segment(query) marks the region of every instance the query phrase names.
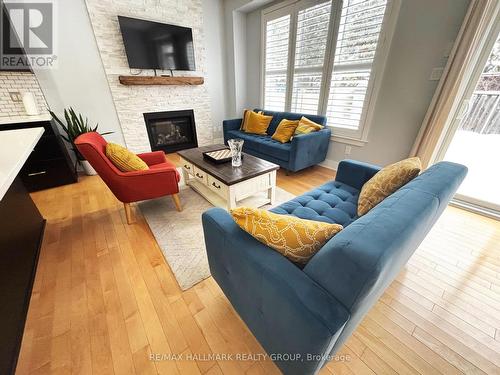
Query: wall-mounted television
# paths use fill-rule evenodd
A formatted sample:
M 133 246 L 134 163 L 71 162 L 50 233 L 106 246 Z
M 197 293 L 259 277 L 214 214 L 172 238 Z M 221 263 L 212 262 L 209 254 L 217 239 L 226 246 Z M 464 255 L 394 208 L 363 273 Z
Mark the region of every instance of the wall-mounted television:
M 193 42 L 192 29 L 190 28 L 132 18 L 122 16 L 118 16 L 119 23 L 122 35 L 129 66 L 133 69 L 183 70 L 195 71 L 195 60 Z

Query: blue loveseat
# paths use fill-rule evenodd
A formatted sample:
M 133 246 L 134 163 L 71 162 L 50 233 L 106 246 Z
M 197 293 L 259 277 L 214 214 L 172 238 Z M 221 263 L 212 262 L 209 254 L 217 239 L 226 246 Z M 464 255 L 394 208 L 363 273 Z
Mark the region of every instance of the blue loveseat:
M 331 135 L 330 129 L 326 128 L 316 132 L 301 135 L 293 137 L 292 141 L 283 144 L 270 138 L 271 137 L 282 119 L 297 120 L 304 116 L 317 123 L 322 125 L 326 125 L 326 117 L 322 116 L 285 112 L 276 112 L 263 110 L 263 114 L 270 116 L 274 116 L 267 131 L 267 136 L 251 134 L 239 131 L 242 119 L 223 120 L 223 127 L 224 141 L 227 145 L 227 139 L 238 138 L 244 139 L 243 151 L 252 155 L 277 164 L 286 170 L 294 172 L 320 163 L 325 160 Z M 260 111 L 260 109 L 255 109 L 255 111 Z
M 302 270 L 277 252 L 267 247 L 239 228 L 227 212 L 219 208 L 209 209 L 202 217 L 207 251 L 211 273 L 236 310 L 271 357 L 285 374 L 315 374 L 339 349 L 396 276 L 432 227 L 454 194 L 467 172 L 464 166 L 447 162 L 441 162 L 431 167 L 360 218 L 355 215 L 359 192 L 364 183 L 378 171 L 378 167 L 354 161 L 342 161 L 339 165 L 336 179 L 273 209 L 273 212 L 326 222 L 343 224 L 344 229 L 325 244 Z

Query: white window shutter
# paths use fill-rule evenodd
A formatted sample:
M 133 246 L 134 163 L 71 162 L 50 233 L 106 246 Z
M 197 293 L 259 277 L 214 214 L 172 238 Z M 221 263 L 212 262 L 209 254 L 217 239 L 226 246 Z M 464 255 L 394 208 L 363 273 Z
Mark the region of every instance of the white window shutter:
M 292 88 L 291 111 L 295 112 L 317 114 L 320 100 L 320 94 L 323 76 L 323 68 L 325 60 L 325 55 L 327 43 L 331 8 L 331 0 L 299 11 L 297 17 L 297 26 L 295 48 L 295 55 Z
M 355 131 L 359 129 L 370 78 L 383 20 L 387 1 L 383 0 L 344 0 L 339 28 L 327 107 L 328 125 Z
M 266 36 L 265 42 L 264 83 L 264 108 L 268 110 L 285 111 L 288 60 L 289 46 L 290 22 L 290 15 L 286 15 L 266 22 L 265 30 Z

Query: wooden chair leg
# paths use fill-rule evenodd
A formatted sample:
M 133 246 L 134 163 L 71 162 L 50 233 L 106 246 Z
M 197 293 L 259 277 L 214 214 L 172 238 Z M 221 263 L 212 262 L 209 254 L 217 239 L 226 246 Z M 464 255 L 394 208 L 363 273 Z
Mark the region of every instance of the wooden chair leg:
M 129 225 L 133 223 L 133 218 L 132 209 L 130 203 L 124 203 L 124 208 L 127 222 Z
M 181 212 L 182 210 L 182 208 L 179 196 L 178 194 L 173 194 L 172 197 L 174 203 L 176 207 L 177 211 Z

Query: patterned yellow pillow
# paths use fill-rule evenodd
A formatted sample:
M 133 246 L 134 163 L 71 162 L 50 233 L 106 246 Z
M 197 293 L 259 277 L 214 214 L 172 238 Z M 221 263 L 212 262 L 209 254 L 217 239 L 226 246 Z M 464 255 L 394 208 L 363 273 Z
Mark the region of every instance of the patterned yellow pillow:
M 299 121 L 299 123 L 296 129 L 295 128 L 294 136 L 302 134 L 307 134 L 313 132 L 318 131 L 324 128 L 325 127 L 321 125 L 316 123 L 309 119 L 303 116 Z
M 417 176 L 422 168 L 420 159 L 417 157 L 413 157 L 398 162 L 385 167 L 382 169 L 363 185 L 359 196 L 357 212 L 359 217 L 365 214 L 382 201 Z
M 124 147 L 120 145 L 112 143 L 108 143 L 106 146 L 106 155 L 111 161 L 115 166 L 123 172 L 127 172 L 141 170 L 145 170 L 149 169 L 148 165 L 141 159 L 136 155 Z
M 295 263 L 306 264 L 311 257 L 316 254 L 327 241 L 344 228 L 340 225 L 302 219 L 292 216 L 276 214 L 268 211 L 245 207 L 240 207 L 230 211 L 233 218 L 241 228 L 261 242 L 277 251 Z
M 286 143 L 289 142 L 294 133 L 294 132 L 297 127 L 299 123 L 299 120 L 291 120 L 283 119 L 279 124 L 275 132 L 272 137 L 272 139 L 276 140 L 282 143 Z

